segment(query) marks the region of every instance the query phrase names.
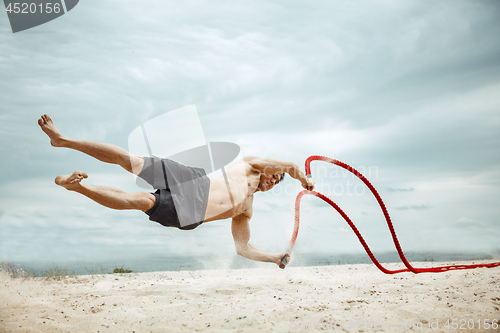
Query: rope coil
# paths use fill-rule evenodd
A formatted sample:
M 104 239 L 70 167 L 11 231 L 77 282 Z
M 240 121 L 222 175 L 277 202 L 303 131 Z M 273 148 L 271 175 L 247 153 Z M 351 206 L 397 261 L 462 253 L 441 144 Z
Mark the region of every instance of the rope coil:
M 373 254 L 359 231 L 351 220 L 343 210 L 329 198 L 318 192 L 310 190 L 303 190 L 297 196 L 295 202 L 295 209 L 294 228 L 289 246 L 290 253 L 293 248 L 298 235 L 300 215 L 300 206 L 301 198 L 306 194 L 313 195 L 323 200 L 332 206 L 345 220 L 358 238 L 361 244 L 372 261 L 381 271 L 387 274 L 393 274 L 405 272 L 422 273 L 437 273 L 451 270 L 472 269 L 484 267 L 490 268 L 500 266 L 500 262 L 485 264 L 455 265 L 426 268 L 416 268 L 411 265 L 405 257 L 398 239 L 390 217 L 386 207 L 382 199 L 372 184 L 360 173 L 352 167 L 340 161 L 323 156 L 315 155 L 308 157 L 305 163 L 305 169 L 307 176 L 311 175 L 310 167 L 310 163 L 315 160 L 324 161 L 342 167 L 355 175 L 367 186 L 375 197 L 378 203 L 381 208 L 389 228 L 395 246 L 400 258 L 408 269 L 390 270 L 382 266 Z

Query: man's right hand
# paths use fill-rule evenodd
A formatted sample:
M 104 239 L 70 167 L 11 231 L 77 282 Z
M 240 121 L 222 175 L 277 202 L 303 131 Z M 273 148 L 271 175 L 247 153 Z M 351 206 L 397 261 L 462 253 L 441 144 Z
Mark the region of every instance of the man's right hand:
M 306 178 L 305 182 L 302 182 L 302 185 L 305 189 L 310 190 L 314 189 L 315 183 L 313 179 L 311 178 Z

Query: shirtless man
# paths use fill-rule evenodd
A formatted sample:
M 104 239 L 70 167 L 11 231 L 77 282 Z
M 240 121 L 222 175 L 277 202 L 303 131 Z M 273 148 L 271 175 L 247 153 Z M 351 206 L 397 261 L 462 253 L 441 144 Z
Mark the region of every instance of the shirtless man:
M 203 169 L 187 167 L 172 160 L 137 156 L 115 145 L 82 140 L 69 139 L 60 133 L 48 115 L 44 115 L 37 121 L 41 128 L 50 137 L 52 146 L 75 149 L 91 156 L 103 162 L 119 165 L 128 171 L 144 179 L 158 190 L 154 193 L 144 192 L 129 193 L 110 187 L 84 184 L 80 182 L 89 176 L 84 172 L 76 171 L 69 175 L 60 175 L 55 178 L 55 183 L 71 191 L 78 192 L 102 205 L 113 209 L 122 210 L 130 209 L 143 211 L 150 216 L 150 219 L 166 226 L 171 226 L 185 230 L 194 229 L 200 224 L 217 220 L 232 218 L 231 228 L 237 254 L 248 259 L 265 262 L 273 262 L 279 265 L 285 256 L 288 264 L 289 258 L 285 252 L 277 255 L 268 254 L 249 244 L 250 234 L 249 222 L 253 213 L 252 206 L 255 193 L 269 191 L 288 173 L 292 178 L 299 180 L 304 188 L 312 189 L 314 185 L 313 179 L 309 178 L 293 163 L 275 159 L 252 157 L 246 157 L 232 165 L 225 173 L 226 177 L 221 176 L 212 180 L 207 178 Z M 188 174 L 195 174 L 201 185 L 206 187 L 205 195 L 201 194 L 199 200 L 192 204 L 201 209 L 193 209 L 199 216 L 198 222 L 186 226 L 179 222 L 169 187 L 177 172 Z M 161 171 L 165 184 L 157 187 L 157 179 L 153 175 Z

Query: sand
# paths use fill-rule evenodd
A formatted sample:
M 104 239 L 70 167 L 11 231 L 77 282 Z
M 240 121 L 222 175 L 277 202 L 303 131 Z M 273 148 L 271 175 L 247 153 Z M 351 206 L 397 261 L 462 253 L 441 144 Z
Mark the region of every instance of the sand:
M 5 273 L 0 276 L 0 332 L 195 332 L 199 331 L 226 332 L 318 332 L 322 331 L 371 332 L 500 332 L 496 322 L 500 323 L 500 268 L 486 268 L 427 274 L 406 273 L 393 275 L 385 275 L 372 265 L 352 265 L 309 267 L 289 267 L 284 270 L 271 266 L 263 269 L 192 271 L 116 274 L 69 277 L 59 280 L 40 278 L 12 278 Z M 436 267 L 437 263 L 415 263 L 416 267 Z M 393 269 L 401 265 L 387 264 Z

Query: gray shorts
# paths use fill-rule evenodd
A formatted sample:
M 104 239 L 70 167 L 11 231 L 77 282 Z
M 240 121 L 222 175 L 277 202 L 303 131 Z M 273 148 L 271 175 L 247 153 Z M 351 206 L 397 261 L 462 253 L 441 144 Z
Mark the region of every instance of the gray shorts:
M 154 194 L 156 198 L 154 206 L 149 210 L 145 212 L 151 221 L 154 221 L 168 227 L 174 227 L 184 230 L 191 230 L 203 223 L 207 206 L 210 186 L 210 180 L 206 175 L 205 169 L 200 168 L 190 167 L 168 159 L 162 159 L 154 156 L 152 157 L 144 157 L 145 162 L 142 171 L 137 175 L 157 190 Z

